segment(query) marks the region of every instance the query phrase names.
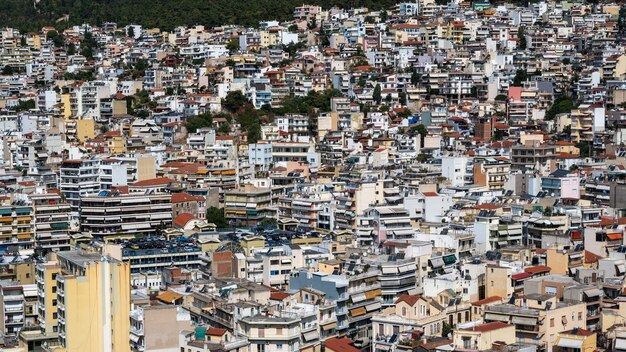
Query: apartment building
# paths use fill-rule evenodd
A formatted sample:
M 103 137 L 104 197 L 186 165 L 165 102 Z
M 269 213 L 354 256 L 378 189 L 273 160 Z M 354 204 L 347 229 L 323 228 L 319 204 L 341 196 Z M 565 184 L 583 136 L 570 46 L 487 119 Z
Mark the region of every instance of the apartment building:
M 576 328 L 586 328 L 586 304 L 582 302 L 559 302 L 554 295 L 531 294 L 522 297 L 522 306 L 507 304 L 492 305 L 484 307 L 484 322 L 500 322 L 515 325 L 517 342 L 535 344 L 539 350 L 550 351 L 555 344 L 558 333 Z
M 37 323 L 45 334 L 55 335 L 58 331 L 58 322 L 57 291 L 57 275 L 61 274 L 61 269 L 56 259 L 56 254 L 49 260 L 43 263 L 38 263 L 36 267 L 36 279 L 38 302 L 37 301 L 38 319 Z
M 57 300 L 59 331 L 59 339 L 62 346 L 68 351 L 130 351 L 129 337 L 130 325 L 130 265 L 108 257 L 104 257 L 97 253 L 89 253 L 78 251 L 68 251 L 58 253 L 58 263 L 61 268 L 62 274 L 57 276 Z
M 240 226 L 244 225 L 251 226 L 257 225 L 260 221 L 266 218 L 277 218 L 278 207 L 274 206 L 277 202 L 280 189 L 272 188 L 259 188 L 251 186 L 246 186 L 236 190 L 228 190 L 224 192 L 224 212 L 226 220 L 231 224 Z
M 185 269 L 196 269 L 200 267 L 201 262 L 200 257 L 202 250 L 190 240 L 164 240 L 158 237 L 144 236 L 140 238 L 134 238 L 127 240 L 115 240 L 108 242 L 104 245 L 104 252 L 114 258 L 126 263 L 130 263 L 131 274 L 144 273 L 161 272 L 164 268 L 173 267 L 177 267 Z
M 136 351 L 158 351 L 179 349 L 179 333 L 182 331 L 193 331 L 194 329 L 189 311 L 181 307 L 173 305 L 156 305 L 152 306 L 138 307 L 130 312 L 130 338 L 129 342 L 131 350 Z
M 98 194 L 101 190 L 99 175 L 99 171 L 100 161 L 95 159 L 84 159 L 82 160 L 64 160 L 61 164 L 59 171 L 59 186 L 62 197 L 71 205 L 71 219 L 78 219 L 79 207 L 80 201 L 82 196 L 90 196 Z
M 3 318 L 0 322 L 0 330 L 5 338 L 13 337 L 17 336 L 21 329 L 25 326 L 26 312 L 26 304 L 23 286 L 16 282 L 0 281 L 0 309 L 3 313 Z
M 20 249 L 30 249 L 34 247 L 35 241 L 33 232 L 34 228 L 34 214 L 32 206 L 28 206 L 22 201 L 18 201 L 13 205 L 0 207 L 0 245 L 9 246 Z
M 43 254 L 49 251 L 61 251 L 70 249 L 69 222 L 70 205 L 62 201 L 61 196 L 56 194 L 44 194 L 42 195 L 31 195 L 30 199 L 33 205 L 35 222 L 34 228 L 35 238 L 35 247 Z
M 103 237 L 115 235 L 132 235 L 139 234 L 150 235 L 155 234 L 161 229 L 168 228 L 172 223 L 172 211 L 171 196 L 167 194 L 138 194 L 120 195 L 104 191 L 96 196 L 86 196 L 80 198 L 80 228 L 82 232 L 97 237 Z

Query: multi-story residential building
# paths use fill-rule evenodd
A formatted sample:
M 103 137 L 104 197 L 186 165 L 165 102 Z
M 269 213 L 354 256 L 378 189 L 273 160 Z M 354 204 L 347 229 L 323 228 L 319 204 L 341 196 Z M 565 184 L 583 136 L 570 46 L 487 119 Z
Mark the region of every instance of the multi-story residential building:
M 130 312 L 130 265 L 96 253 L 87 253 L 79 251 L 69 251 L 58 253 L 58 264 L 61 268 L 62 273 L 57 276 L 57 300 L 59 332 L 59 339 L 62 347 L 69 351 L 86 349 L 94 351 L 105 350 L 129 350 Z
M 141 273 L 162 272 L 163 268 L 172 267 L 177 267 L 187 269 L 195 269 L 199 268 L 201 261 L 199 257 L 202 253 L 201 248 L 190 241 L 178 240 L 180 239 L 170 241 L 155 237 L 146 236 L 127 240 L 115 240 L 107 242 L 104 246 L 106 252 L 117 259 L 126 263 L 130 263 L 130 269 L 132 274 Z
M 558 302 L 555 296 L 551 295 L 534 294 L 525 296 L 521 299 L 525 305 L 519 306 L 508 304 L 492 305 L 484 307 L 484 322 L 502 322 L 515 325 L 517 342 L 535 344 L 539 350 L 550 351 L 554 345 L 559 332 L 576 328 L 586 328 L 586 304 L 582 302 Z
M 33 248 L 35 244 L 35 240 L 33 232 L 34 228 L 34 216 L 32 206 L 27 206 L 24 201 L 17 201 L 15 205 L 0 207 L 0 245 L 7 246 L 12 246 L 19 249 L 29 249 Z
M 15 337 L 25 325 L 26 313 L 26 305 L 23 288 L 19 283 L 2 281 L 0 284 L 0 308 L 3 313 L 3 318 L 0 324 L 0 330 L 5 338 Z
M 54 194 L 46 194 L 44 195 L 31 195 L 30 198 L 33 204 L 35 223 L 34 229 L 35 237 L 35 248 L 44 254 L 49 251 L 70 250 L 69 224 L 70 205 L 62 201 L 61 196 Z
M 139 307 L 130 312 L 130 337 L 129 344 L 132 351 L 160 351 L 166 349 L 179 349 L 179 333 L 185 330 L 190 331 L 194 330 L 190 313 L 182 307 L 169 305 L 158 305 L 154 306 Z
M 167 194 L 142 194 L 122 195 L 105 192 L 96 196 L 86 196 L 80 198 L 80 228 L 82 232 L 97 237 L 104 237 L 116 235 L 133 235 L 138 234 L 151 235 L 167 228 L 172 225 L 172 211 L 171 196 Z
M 268 218 L 277 218 L 277 214 L 278 208 L 273 205 L 277 204 L 277 199 L 280 189 L 268 188 L 247 187 L 236 190 L 229 190 L 224 192 L 224 212 L 226 220 L 233 225 L 256 225 L 262 220 Z
M 36 269 L 36 278 L 38 302 L 37 301 L 38 317 L 38 324 L 44 333 L 58 336 L 58 325 L 57 288 L 57 277 L 61 272 L 61 268 L 58 264 L 56 257 L 44 263 L 38 263 Z
M 90 196 L 98 194 L 101 190 L 99 179 L 99 171 L 100 161 L 96 159 L 85 159 L 81 160 L 64 160 L 59 170 L 59 186 L 62 197 L 71 205 L 71 219 L 78 219 L 79 207 L 81 196 Z

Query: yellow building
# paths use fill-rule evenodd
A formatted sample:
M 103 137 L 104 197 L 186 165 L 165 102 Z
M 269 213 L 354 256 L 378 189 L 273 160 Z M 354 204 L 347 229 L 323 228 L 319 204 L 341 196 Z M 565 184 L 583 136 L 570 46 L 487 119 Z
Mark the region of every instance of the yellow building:
M 501 297 L 509 297 L 513 293 L 513 289 L 511 279 L 512 273 L 511 268 L 506 267 L 502 267 L 494 265 L 489 265 L 486 267 L 485 278 L 485 296 L 488 297 L 496 296 Z
M 490 323 L 482 324 L 467 328 L 455 330 L 453 339 L 455 347 L 459 349 L 481 351 L 491 349 L 495 343 L 503 343 L 508 345 L 516 343 L 516 330 L 514 325 L 510 325 L 502 322 L 492 322 Z
M 257 235 L 249 235 L 244 237 L 240 240 L 240 244 L 246 256 L 251 256 L 254 249 L 260 249 L 265 248 L 265 241 L 264 237 Z
M 61 109 L 60 108 L 61 113 L 64 118 L 70 118 L 72 114 L 71 109 L 71 95 L 68 93 L 60 95 L 60 99 Z
M 555 345 L 552 350 L 554 352 L 580 351 L 581 352 L 591 352 L 596 351 L 597 334 L 591 331 L 583 329 L 573 329 L 568 331 L 564 331 L 558 334 Z
M 61 273 L 61 269 L 57 264 L 56 255 L 51 253 L 52 257 L 48 262 L 38 264 L 36 268 L 36 279 L 38 295 L 38 322 L 40 326 L 46 334 L 49 334 L 58 332 L 58 309 L 55 303 L 57 299 L 56 293 L 57 287 L 56 276 Z
M 21 249 L 33 248 L 34 242 L 32 231 L 34 226 L 33 219 L 33 214 L 32 207 L 28 206 L 14 206 L 10 207 L 0 207 L 0 244 L 16 246 Z
M 90 253 L 79 251 L 59 252 L 58 259 L 63 275 L 57 276 L 57 299 L 59 330 L 59 338 L 63 347 L 62 351 L 130 351 L 129 341 L 130 317 L 130 264 L 107 257 L 102 257 L 97 253 Z

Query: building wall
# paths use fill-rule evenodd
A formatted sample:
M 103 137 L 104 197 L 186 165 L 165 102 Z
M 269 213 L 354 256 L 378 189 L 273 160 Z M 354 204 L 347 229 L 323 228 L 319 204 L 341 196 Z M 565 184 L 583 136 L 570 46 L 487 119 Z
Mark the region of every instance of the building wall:
M 160 351 L 171 351 L 178 350 L 179 345 L 179 333 L 183 330 L 193 331 L 193 326 L 190 320 L 180 320 L 177 316 L 179 307 L 173 306 L 168 306 L 165 308 L 159 306 L 158 308 L 148 308 L 144 309 L 144 321 L 145 351 L 149 351 L 153 352 Z
M 513 290 L 511 282 L 511 269 L 506 267 L 494 267 L 490 266 L 486 268 L 485 277 L 485 296 L 488 297 L 497 296 L 505 298 L 512 294 Z
M 87 265 L 84 276 L 67 276 L 63 277 L 65 314 L 65 346 L 68 352 L 97 351 L 110 351 L 115 352 L 130 351 L 129 336 L 130 322 L 129 318 L 130 306 L 130 267 L 128 263 L 114 262 L 92 262 Z

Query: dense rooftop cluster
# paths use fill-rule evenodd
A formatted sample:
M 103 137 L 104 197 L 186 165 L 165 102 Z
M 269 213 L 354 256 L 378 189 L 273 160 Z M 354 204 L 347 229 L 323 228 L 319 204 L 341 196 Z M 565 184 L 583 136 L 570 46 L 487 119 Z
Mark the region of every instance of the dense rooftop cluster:
M 618 2 L 534 1 L 524 4 L 482 1 L 449 2 L 418 0 L 379 10 L 301 5 L 287 21 L 263 21 L 253 28 L 237 25 L 152 28 L 140 24 L 120 25 L 112 22 L 67 26 L 66 18 L 37 32 L 0 28 L 0 311 L 0 335 L 4 350 L 87 351 L 285 352 L 430 351 L 626 351 L 626 242 L 626 7 Z

